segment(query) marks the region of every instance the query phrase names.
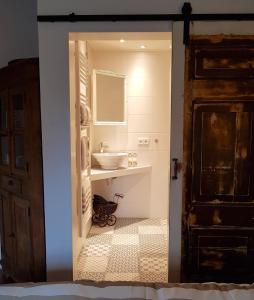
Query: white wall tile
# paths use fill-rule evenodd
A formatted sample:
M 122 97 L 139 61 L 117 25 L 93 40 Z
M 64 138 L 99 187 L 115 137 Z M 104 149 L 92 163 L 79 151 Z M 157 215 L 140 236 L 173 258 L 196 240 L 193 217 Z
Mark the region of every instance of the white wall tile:
M 152 150 L 158 150 L 156 151 L 163 150 L 169 151 L 169 146 L 170 138 L 168 133 L 154 133 L 156 134 L 151 134 L 150 145 Z
M 128 97 L 128 114 L 132 115 L 141 114 L 147 115 L 148 114 L 152 114 L 153 112 L 153 108 L 155 97 Z
M 169 56 L 166 52 L 157 53 L 123 52 L 93 52 L 93 60 L 94 68 L 108 70 L 127 75 L 128 126 L 94 126 L 93 149 L 97 152 L 100 141 L 107 142 L 109 151 L 124 151 L 137 153 L 137 159 L 138 165 L 151 165 L 152 169 L 151 173 L 118 178 L 112 181 L 108 181 L 104 180 L 93 183 L 94 192 L 101 194 L 110 199 L 114 192 L 120 192 L 125 194 L 125 198 L 121 201 L 116 215 L 123 217 L 159 217 L 166 218 L 168 210 L 168 193 L 169 147 L 170 93 L 170 76 L 169 71 L 170 67 Z M 138 145 L 138 138 L 146 137 L 150 141 L 149 145 Z
M 152 122 L 153 124 L 153 115 L 128 115 L 128 132 L 132 133 L 139 132 L 147 132 L 147 133 L 151 132 L 154 128 Z

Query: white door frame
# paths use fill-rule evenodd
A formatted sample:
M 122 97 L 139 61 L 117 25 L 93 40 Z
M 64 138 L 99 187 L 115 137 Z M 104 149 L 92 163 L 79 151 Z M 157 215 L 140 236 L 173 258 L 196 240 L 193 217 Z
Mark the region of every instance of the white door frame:
M 73 260 L 74 255 L 72 246 L 76 238 L 76 231 L 72 228 L 74 213 L 72 201 L 71 158 L 72 157 L 70 133 L 71 132 L 70 109 L 69 67 L 68 63 L 69 51 L 68 38 L 70 32 L 172 32 L 171 22 L 124 22 L 120 23 L 96 22 L 92 23 L 39 23 L 38 29 L 39 33 L 40 74 L 41 92 L 41 109 L 44 179 L 45 228 L 46 244 L 47 281 L 72 280 Z M 181 159 L 182 153 L 182 123 L 180 119 L 182 115 L 181 100 L 178 95 L 183 95 L 183 88 L 177 84 L 179 75 L 178 71 L 183 72 L 184 58 L 179 54 L 179 49 L 182 45 L 182 21 L 173 25 L 173 63 L 172 86 L 178 86 L 172 90 L 172 112 L 171 131 L 172 135 L 171 140 L 171 158 L 176 157 Z M 179 281 L 181 245 L 180 241 L 181 223 L 181 175 L 178 180 L 171 183 L 170 199 L 170 221 L 172 225 L 170 231 L 169 264 L 170 282 Z
M 172 39 L 172 62 L 171 85 L 171 119 L 170 142 L 170 162 L 173 158 L 177 158 L 181 163 L 183 160 L 183 127 L 184 121 L 183 117 L 184 109 L 184 80 L 185 58 L 185 46 L 183 43 L 183 22 L 173 22 Z M 180 282 L 181 258 L 182 212 L 182 199 L 183 175 L 181 171 L 178 175 L 178 179 L 170 181 L 169 198 L 169 274 L 169 282 Z

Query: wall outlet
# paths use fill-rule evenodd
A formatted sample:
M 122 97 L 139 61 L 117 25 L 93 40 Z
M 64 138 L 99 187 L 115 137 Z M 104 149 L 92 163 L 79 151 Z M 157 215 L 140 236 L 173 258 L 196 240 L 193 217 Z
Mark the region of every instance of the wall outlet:
M 138 140 L 138 145 L 149 145 L 150 143 L 150 139 L 146 137 L 139 137 Z

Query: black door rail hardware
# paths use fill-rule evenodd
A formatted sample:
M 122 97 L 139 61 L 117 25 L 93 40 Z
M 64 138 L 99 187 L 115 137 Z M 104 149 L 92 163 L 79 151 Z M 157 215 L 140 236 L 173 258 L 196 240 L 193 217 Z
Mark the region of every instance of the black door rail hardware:
M 176 158 L 174 158 L 172 159 L 173 163 L 173 173 L 172 180 L 174 180 L 178 179 L 178 169 L 179 171 L 178 163 L 178 159 Z
M 191 4 L 189 2 L 185 2 L 182 8 L 182 13 L 184 17 L 184 27 L 183 38 L 183 42 L 186 46 L 187 45 L 189 44 L 190 28 L 191 15 L 192 9 Z
M 254 13 L 229 13 L 221 14 L 223 13 L 209 14 L 192 14 L 192 8 L 191 3 L 185 2 L 183 5 L 181 14 L 128 14 L 106 15 L 98 14 L 100 15 L 81 15 L 73 13 L 65 15 L 37 15 L 37 22 L 111 22 L 134 21 L 184 21 L 183 43 L 188 46 L 189 40 L 189 36 L 190 22 L 195 21 L 234 21 L 232 20 L 241 21 L 247 21 L 254 20 Z

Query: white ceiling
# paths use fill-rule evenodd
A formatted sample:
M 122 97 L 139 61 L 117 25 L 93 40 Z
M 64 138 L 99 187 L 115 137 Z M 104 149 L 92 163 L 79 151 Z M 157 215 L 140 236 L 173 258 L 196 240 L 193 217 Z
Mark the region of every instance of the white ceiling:
M 88 40 L 89 44 L 94 51 L 169 51 L 171 47 L 172 36 L 170 32 L 110 32 L 83 33 L 70 33 L 70 40 Z M 146 47 L 144 50 L 139 47 L 144 44 Z M 120 39 L 124 39 L 126 41 L 121 44 Z
M 169 40 L 126 40 L 122 43 L 118 40 L 90 40 L 88 42 L 91 47 L 94 51 L 169 51 L 171 47 L 171 41 Z M 142 45 L 146 46 L 143 50 L 140 46 Z

